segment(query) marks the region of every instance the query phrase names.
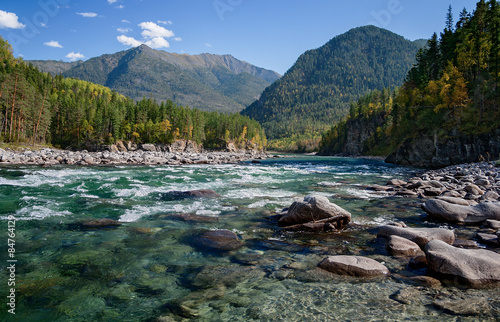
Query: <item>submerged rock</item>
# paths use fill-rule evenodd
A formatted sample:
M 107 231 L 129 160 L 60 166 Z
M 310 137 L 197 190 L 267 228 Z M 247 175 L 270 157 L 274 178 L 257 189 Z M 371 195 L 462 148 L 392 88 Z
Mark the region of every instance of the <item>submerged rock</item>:
M 243 246 L 243 243 L 234 232 L 227 230 L 211 230 L 213 231 L 208 231 L 199 236 L 196 240 L 196 245 L 218 251 L 229 251 L 238 249 Z
M 330 256 L 324 259 L 317 266 L 322 269 L 338 275 L 343 275 L 359 277 L 371 277 L 389 275 L 389 270 L 385 266 L 375 260 L 365 257 L 357 256 L 336 255 L 338 256 Z
M 83 228 L 99 228 L 114 227 L 122 225 L 122 223 L 118 221 L 107 218 L 102 218 L 104 219 L 99 219 L 87 221 L 82 223 Z
M 417 244 L 423 249 L 428 242 L 432 240 L 440 240 L 449 244 L 453 244 L 455 237 L 453 231 L 447 229 L 441 228 L 405 228 L 394 226 L 387 225 L 380 227 L 378 233 L 377 237 L 385 237 L 387 238 L 393 235 L 399 236 L 407 239 Z
M 168 200 L 166 201 L 175 200 L 190 198 L 218 198 L 222 196 L 220 195 L 213 190 L 209 189 L 200 189 L 202 190 L 180 191 L 172 191 L 165 193 L 161 194 L 160 198 L 163 200 Z
M 471 206 L 467 206 L 455 204 L 446 201 L 444 200 L 432 199 L 427 201 L 422 205 L 422 209 L 430 216 L 442 220 L 449 222 L 474 224 L 481 223 L 489 219 L 500 220 L 500 202 L 489 202 Z
M 476 299 L 471 299 L 452 301 L 443 301 L 445 300 L 438 301 L 434 301 L 432 304 L 437 308 L 442 310 L 447 313 L 450 313 L 456 315 L 479 315 L 487 313 L 491 310 L 491 307 L 487 300 L 483 298 L 478 298 Z
M 496 284 L 500 283 L 500 254 L 490 251 L 482 249 L 462 249 L 454 247 L 438 240 L 435 240 L 428 243 L 425 249 L 429 269 L 442 277 L 473 287 L 487 286 L 491 284 Z
M 351 214 L 335 204 L 330 202 L 326 197 L 318 195 L 310 195 L 305 197 L 303 201 L 294 202 L 288 209 L 284 215 L 279 219 L 278 224 L 279 226 L 283 227 L 319 221 L 325 219 L 331 219 L 331 222 L 335 222 L 335 227 L 338 228 L 344 227 L 350 222 Z
M 202 215 L 190 214 L 175 214 L 167 217 L 170 218 L 187 222 L 205 223 L 216 222 L 219 220 L 217 217 L 211 217 Z
M 206 266 L 192 279 L 192 285 L 201 288 L 205 288 L 207 289 L 222 285 L 229 287 L 233 287 L 237 284 L 251 280 L 259 281 L 266 275 L 265 272 L 254 267 L 244 266 Z

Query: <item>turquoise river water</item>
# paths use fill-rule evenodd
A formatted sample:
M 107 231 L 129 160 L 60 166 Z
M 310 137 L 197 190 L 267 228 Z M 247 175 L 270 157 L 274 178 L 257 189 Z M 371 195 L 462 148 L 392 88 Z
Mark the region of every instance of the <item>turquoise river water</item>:
M 376 226 L 401 219 L 411 226 L 440 226 L 428 222 L 419 207 L 419 199 L 389 197 L 365 190 L 365 185 L 384 184 L 390 178 L 409 178 L 418 170 L 388 165 L 376 160 L 305 156 L 264 161 L 260 164 L 169 166 L 61 167 L 46 168 L 26 166 L 0 167 L 0 234 L 3 245 L 0 256 L 2 299 L 0 321 L 173 321 L 193 319 L 203 321 L 389 321 L 420 320 L 493 321 L 500 318 L 500 292 L 496 290 L 466 290 L 453 287 L 430 289 L 410 283 L 404 278 L 422 273 L 409 270 L 407 259 L 395 259 L 386 253 L 381 241 L 376 240 Z M 344 231 L 325 234 L 284 233 L 267 217 L 311 193 L 324 195 L 352 214 L 354 225 Z M 364 255 L 384 263 L 394 275 L 385 278 L 370 280 L 337 277 L 315 268 L 324 257 L 336 254 Z M 228 252 L 214 252 L 195 244 L 196 237 L 206 230 L 228 229 L 238 234 L 244 244 L 243 248 Z M 432 303 L 437 299 L 452 300 L 469 299 L 488 299 L 489 309 L 475 316 L 456 316 L 438 309 Z M 223 197 L 212 199 L 187 199 L 163 198 L 169 191 L 213 189 Z M 121 226 L 89 230 L 82 224 L 85 220 L 108 218 L 124 222 Z M 410 290 L 414 295 L 405 304 L 394 295 L 403 290 Z M 179 220 L 176 214 L 202 215 L 190 221 Z M 9 301 L 15 304 L 15 314 L 9 313 Z M 13 262 L 15 267 L 14 280 L 8 268 Z M 15 289 L 15 301 L 9 298 L 11 288 Z M 15 217 L 15 230 L 7 221 Z M 474 233 L 463 229 L 462 234 Z

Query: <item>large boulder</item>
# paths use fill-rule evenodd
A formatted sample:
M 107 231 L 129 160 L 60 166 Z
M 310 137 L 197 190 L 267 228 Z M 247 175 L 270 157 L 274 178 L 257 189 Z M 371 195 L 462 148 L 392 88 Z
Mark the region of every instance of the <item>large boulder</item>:
M 375 260 L 366 257 L 358 256 L 336 255 L 338 256 L 330 256 L 322 260 L 317 266 L 322 269 L 338 275 L 343 275 L 359 277 L 371 277 L 389 275 L 389 270 L 385 266 Z
M 286 213 L 278 220 L 278 225 L 283 227 L 312 222 L 316 222 L 321 220 L 330 218 L 333 219 L 337 219 L 336 227 L 339 228 L 343 227 L 349 223 L 351 218 L 351 214 L 342 208 L 331 202 L 326 197 L 318 195 L 310 195 L 305 197 L 303 201 L 294 202 L 288 209 Z
M 455 236 L 453 231 L 443 228 L 406 228 L 395 226 L 390 225 L 386 225 L 379 228 L 378 237 L 383 237 L 388 238 L 394 235 L 402 237 L 415 243 L 419 245 L 423 249 L 427 243 L 433 240 L 440 240 L 451 245 L 455 241 Z
M 386 244 L 386 248 L 389 253 L 394 256 L 407 256 L 411 257 L 419 255 L 424 255 L 418 244 L 415 243 L 405 238 L 395 235 L 391 235 L 388 239 Z
M 487 286 L 500 283 L 500 254 L 490 251 L 482 249 L 463 249 L 454 247 L 438 240 L 433 240 L 426 245 L 425 251 L 428 262 L 428 266 L 430 270 L 446 279 L 450 279 L 461 284 L 474 287 Z
M 489 219 L 500 220 L 500 202 L 487 202 L 472 206 L 468 206 L 460 205 L 448 202 L 445 200 L 432 199 L 427 201 L 422 205 L 422 209 L 430 216 L 445 221 L 455 223 L 461 223 L 476 224 L 481 223 Z

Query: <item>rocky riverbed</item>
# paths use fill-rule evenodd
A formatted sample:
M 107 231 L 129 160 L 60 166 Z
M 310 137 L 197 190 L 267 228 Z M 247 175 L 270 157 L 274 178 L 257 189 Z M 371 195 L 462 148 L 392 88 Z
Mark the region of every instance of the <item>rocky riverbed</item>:
M 16 256 L 20 264 L 18 305 L 25 321 L 42 317 L 48 320 L 126 320 L 130 318 L 155 321 L 191 319 L 240 321 L 257 320 L 276 320 L 297 321 L 320 319 L 358 320 L 495 321 L 500 315 L 500 288 L 497 284 L 500 248 L 479 238 L 480 234 L 494 235 L 498 228 L 494 219 L 474 224 L 447 221 L 427 215 L 420 205 L 443 196 L 428 196 L 415 189 L 413 197 L 395 195 L 412 181 L 431 181 L 432 172 L 415 175 L 418 170 L 388 165 L 378 160 L 303 156 L 299 159 L 287 158 L 252 164 L 169 166 L 44 166 L 0 166 L 0 210 L 16 218 Z M 471 200 L 459 185 L 451 187 L 464 197 L 454 197 L 466 207 L 492 204 L 499 201 Z M 484 193 L 491 189 L 471 179 Z M 375 183 L 386 190 L 374 191 Z M 484 163 L 490 173 L 497 170 Z M 7 230 L 7 222 L 3 220 L 1 229 Z
M 495 163 L 483 162 L 479 163 L 451 166 L 438 170 L 427 171 L 406 181 L 395 179 L 389 180 L 385 186 L 376 185 L 367 187 L 367 189 L 386 193 L 390 196 L 412 197 L 422 199 L 421 207 L 427 214 L 430 221 L 442 223 L 444 227 L 435 228 L 419 227 L 408 227 L 404 222 L 397 222 L 379 227 L 377 237 L 386 239 L 386 249 L 391 256 L 409 258 L 408 265 L 425 269 L 426 275 L 422 276 L 421 282 L 425 285 L 435 277 L 448 284 L 472 287 L 498 287 L 500 282 L 500 168 Z M 350 270 L 365 266 L 369 267 L 373 264 L 363 262 L 358 258 L 341 258 L 345 267 L 351 267 L 342 274 L 350 275 Z M 471 226 L 478 227 L 476 235 L 469 239 L 457 238 L 461 229 Z
M 83 166 L 90 165 L 170 165 L 193 164 L 219 164 L 236 163 L 248 160 L 261 160 L 269 157 L 267 153 L 250 150 L 248 151 L 226 152 L 211 152 L 205 151 L 197 152 L 159 151 L 150 149 L 148 150 L 139 149 L 134 151 L 113 151 L 112 149 L 98 152 L 90 152 L 86 150 L 80 151 L 72 151 L 47 148 L 39 150 L 30 150 L 16 151 L 8 149 L 0 149 L 0 164 L 52 166 L 61 164 L 68 165 L 79 165 Z

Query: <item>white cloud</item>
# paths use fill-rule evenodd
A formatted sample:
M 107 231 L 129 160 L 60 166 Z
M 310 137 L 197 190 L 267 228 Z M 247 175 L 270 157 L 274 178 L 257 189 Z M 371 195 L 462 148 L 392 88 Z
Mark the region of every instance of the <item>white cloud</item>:
M 138 25 L 143 29 L 142 36 L 146 38 L 150 38 L 163 37 L 161 38 L 168 37 L 173 37 L 174 33 L 173 32 L 162 27 L 152 22 L 143 22 Z
M 137 40 L 132 37 L 128 37 L 124 35 L 121 35 L 117 37 L 117 40 L 121 43 L 132 47 L 136 47 L 141 45 L 143 43 Z
M 130 21 L 124 19 L 120 21 L 123 23 L 130 23 Z
M 116 0 L 108 0 L 106 1 L 110 4 L 116 3 L 118 1 Z
M 59 48 L 63 48 L 63 46 L 57 41 L 51 40 L 53 41 L 46 42 L 43 44 L 50 47 Z
M 165 48 L 171 47 L 170 46 L 169 42 L 165 39 L 161 37 L 156 37 L 144 42 L 145 41 L 140 41 L 132 37 L 130 37 L 123 35 L 117 36 L 117 40 L 121 43 L 132 47 L 136 47 L 142 45 L 140 44 L 144 44 L 154 49 Z
M 153 22 L 143 22 L 138 25 L 143 30 L 141 34 L 143 38 L 142 40 L 138 40 L 134 38 L 123 35 L 118 36 L 117 39 L 120 43 L 133 47 L 137 47 L 143 44 L 155 49 L 171 47 L 169 43 L 166 38 L 174 37 L 174 33 L 172 31 L 160 26 Z M 119 28 L 116 30 L 123 33 L 131 31 L 130 28 Z M 183 40 L 179 37 L 173 39 L 177 41 Z
M 71 60 L 69 61 L 74 61 L 85 58 L 85 56 L 79 52 L 78 53 L 72 52 L 71 52 L 65 56 Z
M 40 23 L 41 26 L 47 28 L 47 25 L 44 23 Z
M 120 6 L 116 6 L 114 7 L 118 9 L 122 9 L 125 7 L 122 5 L 118 5 Z
M 117 28 L 117 31 L 121 33 L 126 33 L 132 31 L 132 29 L 130 28 Z
M 87 18 L 92 18 L 97 16 L 97 13 L 91 12 L 85 12 L 81 13 L 77 12 L 77 14 Z
M 213 46 L 209 43 L 205 43 L 205 46 L 210 47 L 211 47 Z
M 26 26 L 18 21 L 18 16 L 14 13 L 8 12 L 1 10 L 0 11 L 0 29 L 22 29 L 26 27 Z
M 169 21 L 158 20 L 157 23 L 167 25 L 172 25 L 173 23 L 172 21 L 168 20 Z
M 156 37 L 146 42 L 145 44 L 153 49 L 166 48 L 170 47 L 170 45 L 168 41 L 164 38 L 160 37 Z

